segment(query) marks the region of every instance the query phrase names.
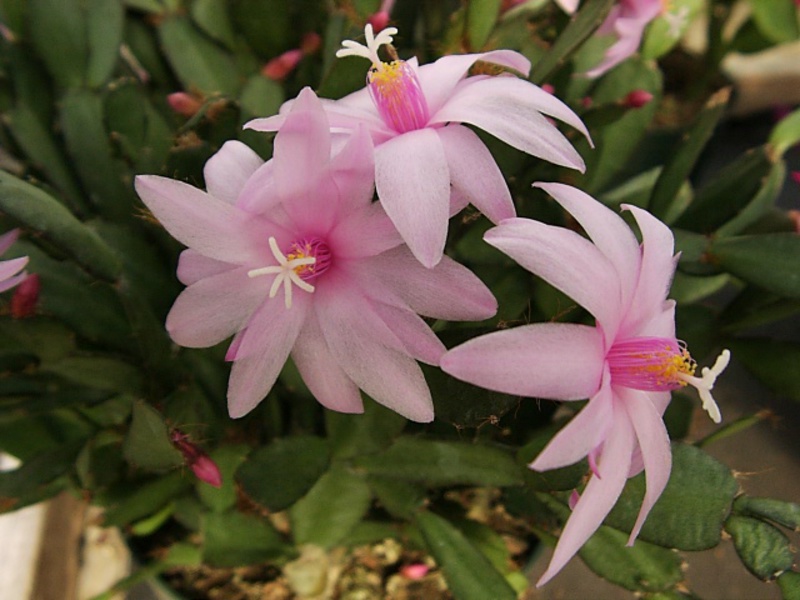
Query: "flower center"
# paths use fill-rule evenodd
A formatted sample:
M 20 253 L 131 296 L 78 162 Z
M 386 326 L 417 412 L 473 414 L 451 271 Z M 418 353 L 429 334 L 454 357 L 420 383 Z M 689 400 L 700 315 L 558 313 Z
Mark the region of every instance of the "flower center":
M 697 389 L 702 401 L 703 408 L 715 422 L 719 423 L 721 419 L 719 408 L 711 394 L 715 381 L 728 365 L 730 358 L 730 352 L 724 349 L 711 368 L 702 368 L 701 377 L 695 376 L 697 365 L 684 344 L 673 339 L 653 337 L 643 337 L 630 339 L 615 343 L 606 356 L 609 366 L 613 384 L 648 391 L 670 391 L 689 385 Z
M 289 253 L 285 255 L 280 250 L 274 237 L 269 237 L 270 248 L 278 264 L 260 268 L 248 271 L 248 277 L 252 278 L 258 276 L 271 274 L 275 275 L 269 294 L 269 298 L 274 298 L 282 285 L 284 289 L 284 299 L 286 308 L 291 309 L 293 285 L 306 292 L 313 293 L 316 288 L 307 282 L 321 275 L 330 268 L 332 257 L 328 245 L 317 237 L 307 238 L 292 242 Z
M 373 63 L 367 75 L 367 86 L 374 104 L 385 123 L 399 133 L 420 129 L 426 125 L 429 118 L 427 103 L 418 78 L 413 68 L 404 61 L 396 58 L 391 62 L 382 62 L 378 54 L 379 48 L 384 45 L 388 46 L 391 54 L 395 53 L 391 45 L 393 35 L 397 33 L 397 29 L 393 27 L 385 28 L 374 37 L 371 23 L 367 24 L 365 30 L 366 46 L 351 40 L 342 41 L 343 48 L 337 51 L 336 57 L 359 56 L 366 58 Z

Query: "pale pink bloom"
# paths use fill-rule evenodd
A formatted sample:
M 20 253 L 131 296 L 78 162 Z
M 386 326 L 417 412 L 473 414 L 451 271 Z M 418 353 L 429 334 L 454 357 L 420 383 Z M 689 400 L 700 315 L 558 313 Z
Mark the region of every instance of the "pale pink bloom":
M 632 545 L 648 513 L 666 485 L 671 468 L 670 444 L 662 416 L 670 399 L 670 391 L 690 384 L 698 389 L 705 408 L 716 423 L 722 418 L 710 392 L 717 376 L 727 364 L 729 353 L 726 349 L 711 369 L 703 368 L 701 377 L 694 377 L 696 365 L 682 343 L 675 338 L 675 302 L 666 298 L 678 257 L 673 256 L 673 236 L 668 227 L 640 208 L 628 206 L 644 238 L 641 247 L 623 218 L 579 190 L 562 184 L 535 184 L 549 193 L 578 221 L 592 241 L 570 230 L 520 218 L 507 220 L 485 234 L 486 241 L 509 255 L 525 268 L 564 292 L 595 317 L 597 326 L 559 323 L 534 324 L 492 333 L 473 339 L 447 353 L 440 362 L 443 370 L 470 383 L 512 394 L 561 400 L 590 400 L 571 422 L 556 435 L 530 466 L 541 471 L 568 466 L 587 456 L 593 472 L 580 499 L 573 497 L 574 509 L 565 526 L 551 562 L 539 585 L 551 579 L 593 534 L 617 500 L 627 479 L 645 469 L 646 494 L 628 543 Z
M 290 353 L 312 395 L 330 409 L 353 413 L 363 411 L 359 388 L 380 403 L 415 421 L 429 421 L 434 417 L 431 397 L 417 360 L 436 365 L 446 349 L 418 314 L 450 320 L 482 320 L 494 314 L 497 303 L 489 290 L 467 269 L 447 257 L 432 271 L 419 264 L 405 246 L 379 203 L 373 203 L 374 180 L 373 146 L 367 130 L 363 126 L 332 156 L 330 125 L 319 100 L 308 87 L 301 92 L 275 141 L 274 159 L 265 163 L 251 150 L 239 142 L 228 142 L 205 166 L 206 193 L 180 181 L 154 176 L 138 176 L 135 187 L 145 204 L 175 238 L 189 247 L 181 256 L 177 277 L 188 286 L 178 297 L 167 318 L 167 329 L 178 344 L 189 347 L 208 347 L 236 334 L 227 355 L 233 362 L 228 392 L 230 416 L 239 418 L 254 408 L 269 392 Z
M 21 272 L 28 261 L 28 257 L 21 257 L 0 262 L 0 292 L 7 291 L 21 282 L 28 276 L 25 272 Z M 19 235 L 19 229 L 14 229 L 0 236 L 0 255 L 6 252 L 16 241 Z
M 507 49 L 478 54 L 446 56 L 429 65 L 418 66 L 416 59 L 384 62 L 377 56 L 380 46 L 390 45 L 396 29 L 390 26 L 374 36 L 371 25 L 366 25 L 366 46 L 347 40 L 337 56 L 362 56 L 372 61 L 367 87 L 337 101 L 323 101 L 332 128 L 338 133 L 352 132 L 361 124 L 366 125 L 375 145 L 375 184 L 380 201 L 414 255 L 427 267 L 435 266 L 442 256 L 450 216 L 471 202 L 495 223 L 515 215 L 515 208 L 503 175 L 485 145 L 466 124 L 480 128 L 516 148 L 559 165 L 584 170 L 583 160 L 567 139 L 544 115 L 552 116 L 571 125 L 588 137 L 588 132 L 579 118 L 561 101 L 529 82 L 509 74 L 494 76 L 483 74 L 468 76 L 470 68 L 479 60 L 527 74 L 531 63 L 521 55 Z M 276 131 L 282 127 L 290 104 L 285 104 L 279 115 L 249 122 L 246 127 L 262 131 Z
M 585 74 L 590 77 L 598 77 L 617 65 L 635 53 L 639 48 L 646 26 L 662 12 L 662 0 L 620 0 L 617 4 L 613 7 L 598 31 L 598 35 L 613 35 L 617 41 L 606 51 L 601 63 Z

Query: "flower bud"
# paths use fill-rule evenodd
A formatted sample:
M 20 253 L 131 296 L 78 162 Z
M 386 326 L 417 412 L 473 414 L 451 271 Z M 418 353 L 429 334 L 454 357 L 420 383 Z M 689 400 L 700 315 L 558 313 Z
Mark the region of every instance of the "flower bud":
M 303 37 L 301 41 L 300 48 L 301 52 L 305 55 L 310 55 L 315 53 L 320 49 L 322 42 L 321 36 L 315 32 L 308 32 Z
M 262 68 L 261 73 L 264 76 L 275 81 L 281 81 L 287 77 L 296 68 L 303 56 L 302 50 L 298 49 L 294 49 L 285 52 L 277 57 L 272 59 Z
M 30 274 L 19 285 L 16 289 L 11 299 L 11 314 L 13 318 L 18 319 L 29 317 L 34 315 L 38 301 L 41 286 L 38 274 Z
M 167 101 L 174 112 L 188 118 L 194 116 L 200 109 L 202 105 L 201 101 L 193 96 L 185 92 L 175 92 L 167 96 Z
M 623 105 L 630 108 L 641 108 L 650 102 L 653 98 L 653 94 L 645 90 L 638 89 L 631 92 L 627 95 L 623 101 Z
M 190 465 L 193 472 L 198 479 L 216 488 L 220 488 L 222 484 L 222 477 L 219 469 L 215 462 L 206 454 L 202 454 L 194 463 Z
M 426 565 L 422 563 L 417 563 L 403 566 L 400 571 L 401 575 L 411 580 L 418 580 L 423 578 L 429 572 L 430 568 Z

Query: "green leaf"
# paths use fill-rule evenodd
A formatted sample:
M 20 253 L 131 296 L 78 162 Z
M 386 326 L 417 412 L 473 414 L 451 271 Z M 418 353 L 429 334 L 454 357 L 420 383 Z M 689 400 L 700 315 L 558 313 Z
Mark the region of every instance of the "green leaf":
M 604 579 L 630 590 L 652 592 L 668 591 L 682 581 L 684 576 L 681 568 L 682 558 L 672 550 L 639 540 L 631 547 L 627 546 L 628 535 L 609 527 L 601 526 L 580 550 L 579 555 L 589 568 Z
M 647 59 L 657 59 L 671 50 L 682 38 L 685 32 L 698 14 L 705 8 L 704 0 L 670 0 L 669 4 L 665 4 L 661 14 L 656 19 L 652 21 L 647 30 L 640 51 L 643 57 Z
M 778 161 L 772 167 L 762 186 L 748 203 L 733 217 L 716 231 L 718 236 L 735 235 L 756 223 L 767 214 L 769 210 L 774 208 L 776 201 L 780 194 L 786 177 L 786 164 L 782 161 Z
M 800 600 L 800 573 L 793 571 L 787 571 L 779 576 L 777 580 L 784 600 Z
M 286 509 L 294 503 L 310 489 L 327 468 L 329 460 L 328 448 L 325 441 L 317 437 L 300 435 L 276 440 L 271 444 L 252 453 L 236 472 L 236 478 L 245 493 L 255 502 L 275 511 Z
M 198 31 L 186 17 L 178 16 L 169 16 L 160 23 L 158 30 L 163 51 L 181 83 L 187 91 L 197 90 L 207 95 L 223 94 L 229 96 L 235 96 L 239 83 L 234 63 L 230 55 L 225 52 Z
M 513 600 L 518 596 L 508 583 L 482 552 L 476 549 L 460 531 L 445 519 L 426 510 L 418 515 L 417 522 L 430 552 L 442 568 L 451 591 L 456 600 Z
M 203 31 L 217 41 L 222 43 L 229 48 L 233 47 L 235 43 L 235 35 L 228 12 L 228 3 L 222 2 L 218 0 L 194 0 L 191 5 L 190 11 L 192 18 Z
M 674 214 L 673 206 L 679 198 L 679 192 L 692 171 L 701 153 L 714 131 L 728 104 L 731 92 L 731 88 L 724 88 L 711 96 L 689 131 L 683 134 L 671 153 L 672 158 L 665 165 L 652 191 L 649 206 L 649 211 L 657 217 L 662 219 L 668 214 Z
M 164 476 L 144 481 L 128 482 L 124 485 L 120 485 L 106 493 L 97 495 L 99 502 L 107 507 L 103 523 L 107 526 L 124 526 L 157 512 L 184 492 L 190 485 L 190 478 L 180 471 L 175 471 Z
M 796 5 L 793 0 L 753 0 L 749 3 L 753 14 L 753 18 L 759 30 L 772 41 L 778 43 L 788 42 L 798 39 L 800 35 Z
M 0 473 L 0 512 L 4 512 L 10 509 L 19 508 L 41 499 L 43 493 L 47 495 L 58 490 L 50 487 L 51 483 L 71 469 L 78 453 L 83 445 L 83 440 L 62 445 L 54 449 L 46 451 L 24 461 L 22 465 L 14 470 Z
M 223 512 L 234 507 L 237 499 L 236 484 L 234 477 L 236 470 L 246 459 L 249 447 L 243 445 L 235 445 L 231 446 L 223 446 L 212 451 L 209 456 L 219 468 L 222 479 L 222 485 L 219 489 L 197 479 L 195 488 L 200 499 L 211 511 L 219 513 Z
M 533 66 L 530 79 L 535 83 L 540 84 L 548 80 L 551 76 L 600 26 L 614 3 L 614 0 L 590 0 L 583 3 L 579 11 L 560 35 L 554 44 L 538 62 Z
M 730 349 L 733 356 L 770 388 L 777 393 L 790 398 L 796 401 L 800 401 L 800 374 L 796 366 L 800 363 L 800 344 L 764 338 L 739 338 L 729 340 L 725 343 Z
M 297 544 L 313 544 L 328 548 L 337 544 L 361 521 L 369 507 L 371 496 L 369 487 L 363 478 L 342 467 L 334 466 L 320 478 L 307 494 L 291 507 L 290 514 L 294 539 Z
M 395 517 L 402 519 L 411 519 L 418 509 L 424 505 L 426 498 L 425 490 L 420 486 L 401 480 L 386 477 L 370 476 L 367 480 L 372 492 L 385 510 Z
M 248 79 L 243 88 L 239 100 L 245 117 L 264 117 L 277 114 L 279 109 L 285 98 L 283 87 L 278 83 L 258 74 Z
M 769 143 L 780 157 L 788 150 L 800 142 L 800 110 L 799 108 L 782 119 L 774 128 L 769 137 Z
M 123 445 L 124 458 L 130 463 L 148 471 L 162 471 L 177 467 L 183 464 L 184 460 L 180 452 L 175 448 L 170 440 L 168 428 L 159 412 L 143 402 L 134 402 L 132 421 Z
M 772 233 L 774 234 L 747 235 L 713 239 L 709 247 L 710 259 L 728 272 L 746 281 L 785 297 L 800 298 L 800 271 L 797 267 L 800 262 L 800 236 L 793 233 Z
M 102 86 L 110 77 L 117 62 L 123 37 L 124 9 L 120 0 L 88 0 L 86 7 L 88 47 L 89 51 L 86 79 L 89 86 L 94 87 Z
M 405 418 L 375 402 L 368 398 L 364 398 L 364 414 L 347 414 L 331 411 L 325 411 L 326 427 L 333 457 L 342 458 L 348 458 L 359 455 L 372 453 L 385 449 L 400 434 L 405 427 L 407 422 Z
M 76 87 L 82 84 L 88 53 L 87 35 L 84 9 L 81 0 L 29 0 L 27 4 L 27 20 L 33 45 L 55 81 L 62 87 Z
M 768 580 L 775 578 L 778 574 L 791 568 L 793 560 L 793 556 L 788 538 L 778 529 L 769 524 L 754 518 L 733 515 L 726 522 L 725 529 L 732 536 L 734 545 L 740 558 L 749 571 L 761 579 Z
M 141 394 L 143 383 L 139 369 L 129 364 L 113 358 L 98 355 L 90 356 L 70 356 L 42 367 L 41 371 L 54 373 L 59 375 L 64 379 L 86 387 L 116 392 L 124 392 L 132 394 Z
M 769 520 L 794 530 L 800 530 L 800 506 L 799 504 L 768 498 L 756 498 L 743 495 L 737 498 L 734 504 L 734 510 L 742 515 L 760 518 Z
M 252 515 L 230 511 L 223 513 L 207 513 L 203 521 L 203 532 L 204 538 L 202 551 L 204 562 L 217 567 L 232 567 L 260 563 L 278 558 L 287 554 L 289 550 L 277 531 L 265 520 Z
M 290 47 L 290 37 L 294 35 L 294 31 L 291 21 L 291 13 L 284 0 L 239 0 L 231 5 L 231 16 L 238 32 L 246 38 L 248 45 L 263 57 L 270 57 L 275 56 Z
M 467 21 L 467 35 L 469 40 L 470 48 L 474 51 L 479 51 L 484 47 L 489 37 L 493 30 L 500 12 L 501 4 L 501 0 L 469 0 L 466 13 Z
M 60 116 L 67 148 L 83 183 L 88 190 L 92 203 L 103 216 L 113 220 L 127 222 L 132 218 L 133 194 L 132 186 L 123 182 L 123 178 L 127 173 L 123 166 L 112 157 L 112 149 L 104 123 L 103 99 L 99 94 L 86 90 L 79 90 L 68 93 L 62 100 Z
M 407 437 L 401 437 L 385 451 L 378 454 L 358 457 L 354 462 L 356 466 L 365 469 L 369 474 L 397 478 L 408 481 L 416 481 L 436 486 L 456 485 L 460 484 L 496 486 L 519 485 L 523 483 L 523 472 L 508 452 L 495 447 L 484 445 L 437 441 Z
M 719 543 L 724 519 L 728 516 L 738 484 L 728 468 L 703 451 L 693 446 L 674 443 L 672 472 L 666 488 L 653 508 L 642 529 L 639 538 L 665 547 L 686 550 L 700 550 L 713 547 Z M 644 474 L 629 480 L 617 504 L 606 519 L 606 523 L 623 531 L 630 531 L 639 512 L 645 488 Z
M 88 272 L 109 282 L 115 282 L 120 273 L 120 261 L 110 248 L 92 231 L 74 217 L 65 207 L 42 190 L 13 176 L 6 172 L 0 170 L 0 210 L 11 216 L 25 226 L 42 235 L 71 257 Z

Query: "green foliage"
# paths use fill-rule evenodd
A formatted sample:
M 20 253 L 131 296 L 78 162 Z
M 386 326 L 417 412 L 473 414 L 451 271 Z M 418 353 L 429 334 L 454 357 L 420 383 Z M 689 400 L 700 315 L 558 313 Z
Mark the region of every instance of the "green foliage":
M 791 568 L 793 560 L 793 556 L 788 539 L 781 531 L 769 524 L 754 518 L 733 515 L 727 520 L 725 527 L 727 532 L 731 535 L 734 545 L 739 556 L 747 568 L 756 576 L 765 580 L 773 579 L 781 573 Z

